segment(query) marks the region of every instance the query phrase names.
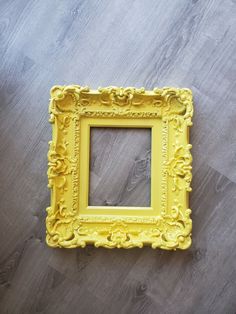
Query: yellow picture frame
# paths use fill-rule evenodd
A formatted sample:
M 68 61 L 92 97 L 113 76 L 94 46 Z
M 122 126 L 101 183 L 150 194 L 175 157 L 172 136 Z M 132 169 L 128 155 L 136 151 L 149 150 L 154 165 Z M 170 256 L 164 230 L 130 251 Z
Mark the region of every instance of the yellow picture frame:
M 156 88 L 151 91 L 147 91 L 143 88 L 137 89 L 132 87 L 122 88 L 112 86 L 95 90 L 77 85 L 69 86 L 54 86 L 51 90 L 51 95 L 49 109 L 52 126 L 52 139 L 49 143 L 48 162 L 48 179 L 51 192 L 51 204 L 47 209 L 46 228 L 47 232 L 46 241 L 49 246 L 67 248 L 84 247 L 88 244 L 92 244 L 96 247 L 117 248 L 125 248 L 142 247 L 146 245 L 167 250 L 186 249 L 190 246 L 192 225 L 188 200 L 188 194 L 191 190 L 190 185 L 192 177 L 191 167 L 192 159 L 189 141 L 189 128 L 192 124 L 193 106 L 191 90 L 174 88 Z M 151 128 L 151 207 L 124 207 L 88 206 L 89 191 L 90 127 Z

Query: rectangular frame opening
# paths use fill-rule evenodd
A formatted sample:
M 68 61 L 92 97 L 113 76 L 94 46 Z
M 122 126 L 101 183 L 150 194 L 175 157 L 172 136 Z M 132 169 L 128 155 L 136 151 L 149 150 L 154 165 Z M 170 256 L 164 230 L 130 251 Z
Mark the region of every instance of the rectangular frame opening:
M 150 207 L 151 199 L 151 128 L 103 127 L 90 127 L 90 156 L 89 179 L 89 195 L 88 206 L 94 206 L 137 207 Z

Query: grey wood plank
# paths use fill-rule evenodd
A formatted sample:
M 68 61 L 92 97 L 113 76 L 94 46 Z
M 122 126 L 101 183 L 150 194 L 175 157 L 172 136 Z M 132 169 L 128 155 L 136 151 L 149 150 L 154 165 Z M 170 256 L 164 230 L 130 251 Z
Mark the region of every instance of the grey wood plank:
M 235 229 L 236 217 L 235 193 L 236 189 L 236 141 L 234 129 L 236 118 L 235 106 L 236 96 L 236 59 L 236 3 L 232 0 L 208 0 L 204 1 L 172 0 L 127 1 L 123 0 L 73 1 L 37 1 L 0 1 L 0 193 L 0 313 L 7 313 L 129 313 L 235 313 L 236 276 L 235 261 L 236 233 Z M 72 84 L 88 85 L 94 88 L 109 85 L 145 87 L 149 89 L 155 86 L 169 86 L 188 87 L 193 90 L 195 105 L 194 127 L 191 131 L 191 139 L 193 146 L 193 190 L 190 201 L 193 221 L 193 245 L 188 251 L 168 252 L 148 248 L 129 250 L 108 250 L 89 247 L 83 250 L 52 250 L 45 246 L 45 209 L 49 202 L 49 192 L 47 188 L 47 161 L 46 156 L 51 133 L 48 117 L 48 101 L 50 87 L 55 84 Z M 118 201 L 101 191 L 107 169 L 101 161 L 101 150 L 109 143 L 114 146 L 118 136 L 107 138 L 107 130 L 102 130 L 94 144 L 94 155 L 98 158 L 92 170 L 92 179 L 99 200 Z M 140 152 L 133 148 L 131 160 L 137 152 L 141 161 L 149 143 L 142 136 Z M 136 184 L 137 191 L 147 191 L 148 186 L 143 179 Z M 131 136 L 125 135 L 127 145 L 132 146 L 133 141 L 141 136 L 135 133 Z M 133 200 L 128 193 L 121 192 L 125 200 Z M 122 186 L 124 175 L 115 183 Z M 148 200 L 146 192 L 140 198 Z

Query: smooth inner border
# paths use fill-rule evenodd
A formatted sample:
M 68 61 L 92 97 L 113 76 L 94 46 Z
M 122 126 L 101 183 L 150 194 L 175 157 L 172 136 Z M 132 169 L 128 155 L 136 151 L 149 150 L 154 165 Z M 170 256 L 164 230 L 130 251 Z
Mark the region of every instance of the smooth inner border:
M 79 214 L 90 215 L 99 215 L 101 210 L 102 211 L 101 215 L 121 215 L 155 216 L 159 215 L 161 211 L 161 185 L 162 171 L 161 166 L 162 136 L 161 138 L 162 130 L 162 121 L 159 119 L 147 119 L 143 120 L 137 119 L 120 119 L 114 120 L 107 118 L 93 119 L 95 118 L 81 118 L 81 128 L 80 147 L 87 148 L 83 151 L 81 151 L 80 160 L 80 182 L 84 182 L 80 186 Z M 139 128 L 151 128 L 151 192 L 150 207 L 116 206 L 88 206 L 89 194 L 89 175 L 90 167 L 89 163 L 90 159 L 90 128 L 93 127 Z

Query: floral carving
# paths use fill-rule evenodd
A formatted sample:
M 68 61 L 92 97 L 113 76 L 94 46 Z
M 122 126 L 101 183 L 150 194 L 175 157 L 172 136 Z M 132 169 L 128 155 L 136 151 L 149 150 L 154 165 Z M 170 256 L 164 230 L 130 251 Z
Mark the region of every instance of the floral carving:
M 191 191 L 190 183 L 191 183 L 192 176 L 191 172 L 192 168 L 191 164 L 192 162 L 192 157 L 190 152 L 191 146 L 189 143 L 186 147 L 182 146 L 180 146 L 175 149 L 174 156 L 169 162 L 168 165 L 168 173 L 173 179 L 174 184 L 173 191 L 180 190 L 184 187 L 187 191 Z M 183 184 L 184 181 L 184 186 Z
M 98 233 L 106 235 L 102 241 L 97 241 L 95 242 L 95 246 L 97 247 L 101 246 L 109 248 L 116 248 L 114 247 L 121 248 L 121 247 L 126 248 L 135 247 L 134 242 L 130 241 L 130 237 L 128 233 L 127 226 L 127 225 L 123 223 L 117 222 L 118 223 L 113 223 L 108 230 L 102 230 Z
M 58 187 L 63 189 L 66 183 L 66 175 L 70 173 L 70 162 L 66 154 L 67 154 L 67 148 L 68 143 L 65 142 L 64 144 L 59 144 L 57 148 L 56 148 L 55 144 L 51 141 L 49 142 L 50 148 L 48 154 L 48 173 L 47 171 L 49 181 L 49 185 L 50 189 L 52 187 L 54 182 L 56 182 L 54 179 L 57 178 L 57 188 Z
M 142 95 L 146 92 L 144 88 L 137 89 L 132 87 L 122 88 L 115 87 L 111 86 L 112 87 L 103 88 L 99 88 L 99 92 L 101 93 L 101 103 L 105 105 L 113 105 L 122 107 L 125 106 L 129 106 L 133 105 L 134 106 L 138 106 L 142 104 L 143 103 L 143 99 L 134 99 L 139 97 L 138 96 L 138 95 Z
M 155 114 L 160 117 L 161 115 L 165 119 L 172 120 L 178 118 L 181 125 L 184 120 L 188 126 L 192 126 L 191 118 L 193 114 L 192 95 L 191 91 L 188 89 L 168 88 L 168 87 L 160 89 L 155 87 L 153 91 L 147 91 L 143 88 L 136 89 L 138 88 L 129 87 L 125 88 L 112 86 L 98 89 L 99 90 L 91 90 L 88 86 L 83 87 L 79 85 L 72 85 L 68 86 L 54 86 L 51 90 L 50 113 L 57 116 L 59 112 L 77 112 L 84 114 L 89 111 L 90 115 L 95 114 L 102 114 L 107 115 L 107 110 L 102 109 L 98 110 L 96 105 L 94 108 L 88 109 L 89 107 L 93 107 L 94 101 L 102 106 L 111 106 L 111 108 L 116 110 L 115 114 L 129 115 L 132 114 L 146 114 L 146 116 Z M 138 111 L 128 112 L 133 108 L 137 107 L 139 108 L 144 107 L 148 104 L 150 104 L 150 108 L 142 112 Z M 99 96 L 99 101 L 93 99 L 95 95 Z M 125 111 L 118 108 L 125 107 Z M 111 109 L 108 112 L 112 114 Z M 81 110 L 77 108 L 81 106 Z
M 60 121 L 59 125 L 59 129 L 63 131 L 64 134 L 66 134 L 70 124 L 71 118 L 68 116 L 64 116 Z
M 186 135 L 186 128 L 192 124 L 191 119 L 193 114 L 192 95 L 189 89 L 165 88 L 160 89 L 156 88 L 152 91 L 147 91 L 143 88 L 138 89 L 131 87 L 124 88 L 112 86 L 95 90 L 77 85 L 55 86 L 51 89 L 51 96 L 49 110 L 53 131 L 53 140 L 49 142 L 48 163 L 48 180 L 52 195 L 52 203 L 47 209 L 47 244 L 53 247 L 63 247 L 67 248 L 82 247 L 92 243 L 97 247 L 116 248 L 123 248 L 142 247 L 149 244 L 152 248 L 160 248 L 170 250 L 189 248 L 191 241 L 192 222 L 190 216 L 191 210 L 185 208 L 181 202 L 186 193 L 191 191 L 190 184 L 192 176 L 191 171 L 192 158 L 190 152 L 190 145 L 180 139 Z M 139 119 L 162 119 L 162 123 L 161 182 L 161 202 L 158 216 L 140 216 L 92 215 L 80 215 L 78 206 L 79 192 L 79 185 L 83 179 L 79 177 L 80 149 L 79 145 L 81 133 L 80 119 L 85 118 L 116 118 Z M 169 128 L 175 133 L 175 145 L 174 152 L 168 140 Z M 168 182 L 173 182 L 173 191 L 168 191 Z M 172 205 L 169 201 L 168 193 L 173 193 L 170 199 L 175 201 Z

